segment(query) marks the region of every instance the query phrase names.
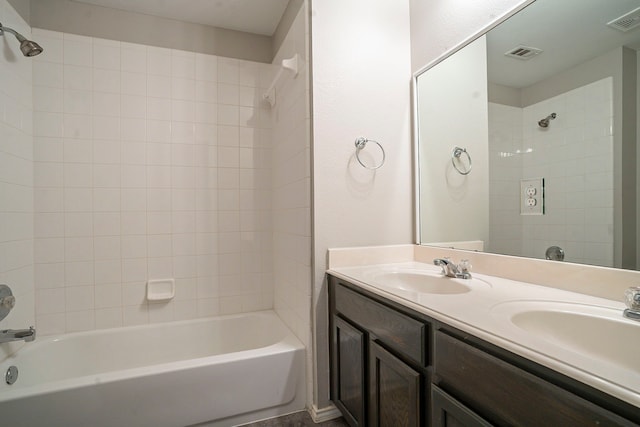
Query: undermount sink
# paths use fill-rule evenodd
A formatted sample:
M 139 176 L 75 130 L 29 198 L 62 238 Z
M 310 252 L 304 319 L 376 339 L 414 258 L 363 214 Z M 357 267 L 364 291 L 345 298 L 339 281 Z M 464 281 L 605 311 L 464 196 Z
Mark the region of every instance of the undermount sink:
M 457 279 L 446 277 L 438 273 L 416 270 L 406 269 L 392 269 L 394 270 L 381 271 L 373 273 L 370 279 L 380 286 L 402 291 L 433 294 L 460 294 L 469 292 L 474 288 L 482 284 L 487 285 L 486 282 L 476 279 Z
M 622 317 L 622 309 L 616 309 L 590 305 L 540 301 L 516 301 L 497 305 L 492 310 L 493 314 L 500 317 L 507 316 L 513 325 L 544 340 L 553 344 L 593 358 L 603 359 L 639 373 L 638 355 L 640 354 L 640 323 Z

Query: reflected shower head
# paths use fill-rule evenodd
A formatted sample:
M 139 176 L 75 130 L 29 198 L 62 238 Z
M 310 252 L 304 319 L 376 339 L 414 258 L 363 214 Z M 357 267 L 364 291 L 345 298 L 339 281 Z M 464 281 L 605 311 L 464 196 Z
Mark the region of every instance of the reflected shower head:
M 549 125 L 550 120 L 552 120 L 556 118 L 556 113 L 551 113 L 550 115 L 543 119 L 539 121 L 538 120 L 538 125 L 542 128 L 547 128 Z
M 25 57 L 35 56 L 43 52 L 43 48 L 33 41 L 29 40 L 16 31 L 8 27 L 4 27 L 0 22 L 0 35 L 2 35 L 6 32 L 13 34 L 20 43 L 20 49 Z

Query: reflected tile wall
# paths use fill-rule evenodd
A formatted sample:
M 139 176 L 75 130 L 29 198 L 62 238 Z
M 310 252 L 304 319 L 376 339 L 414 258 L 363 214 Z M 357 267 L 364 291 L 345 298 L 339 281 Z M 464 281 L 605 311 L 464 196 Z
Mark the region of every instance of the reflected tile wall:
M 543 258 L 547 247 L 556 245 L 565 249 L 565 261 L 609 266 L 613 264 L 613 91 L 612 78 L 606 78 L 522 109 L 490 103 L 491 197 L 491 251 L 501 253 Z M 519 216 L 519 179 L 545 177 L 545 216 Z M 547 129 L 538 128 L 537 121 L 556 111 L 557 117 Z M 513 133 L 513 128 L 521 127 L 521 136 Z

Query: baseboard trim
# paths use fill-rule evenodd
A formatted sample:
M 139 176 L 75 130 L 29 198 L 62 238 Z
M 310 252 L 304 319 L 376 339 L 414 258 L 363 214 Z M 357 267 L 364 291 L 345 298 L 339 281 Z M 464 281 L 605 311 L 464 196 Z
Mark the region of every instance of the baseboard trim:
M 331 420 L 342 416 L 339 410 L 332 404 L 328 406 L 323 408 L 318 408 L 313 404 L 309 410 L 309 413 L 312 419 L 315 423 L 319 423 Z

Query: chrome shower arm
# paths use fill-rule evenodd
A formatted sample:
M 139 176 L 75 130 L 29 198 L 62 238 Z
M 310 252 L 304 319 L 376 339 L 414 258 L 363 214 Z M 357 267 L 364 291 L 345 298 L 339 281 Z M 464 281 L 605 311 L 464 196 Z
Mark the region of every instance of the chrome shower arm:
M 1 35 L 5 32 L 7 32 L 13 34 L 18 40 L 20 42 L 27 40 L 26 38 L 16 31 L 8 27 L 3 26 L 1 22 L 0 24 L 0 35 Z

